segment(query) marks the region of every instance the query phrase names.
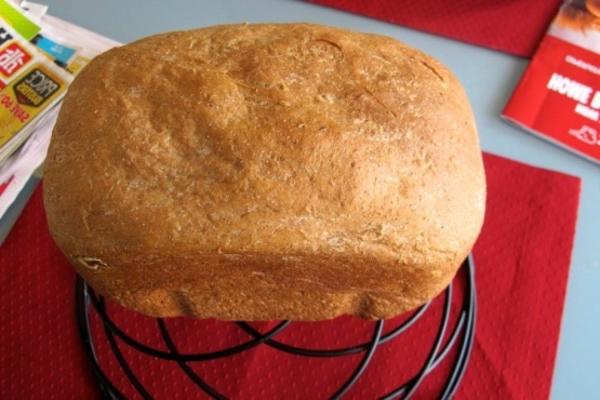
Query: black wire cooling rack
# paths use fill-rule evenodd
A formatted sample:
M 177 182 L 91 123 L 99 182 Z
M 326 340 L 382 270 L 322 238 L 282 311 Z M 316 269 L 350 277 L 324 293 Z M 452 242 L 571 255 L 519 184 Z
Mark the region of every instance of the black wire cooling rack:
M 232 322 L 252 338 L 247 341 L 234 346 L 216 351 L 195 353 L 183 353 L 179 351 L 163 319 L 157 318 L 156 323 L 162 339 L 168 351 L 161 350 L 144 344 L 131 337 L 112 320 L 104 298 L 95 294 L 93 290 L 78 277 L 76 284 L 76 316 L 81 337 L 95 377 L 103 396 L 108 399 L 125 399 L 124 395 L 109 378 L 103 369 L 98 357 L 90 320 L 91 313 L 95 312 L 99 316 L 112 353 L 125 376 L 142 398 L 151 399 L 152 395 L 144 384 L 131 368 L 119 347 L 118 341 L 138 351 L 168 362 L 175 362 L 187 377 L 203 392 L 215 399 L 227 399 L 228 397 L 202 379 L 189 364 L 228 357 L 247 351 L 260 345 L 269 346 L 280 351 L 300 356 L 326 358 L 347 356 L 359 353 L 363 354 L 360 361 L 342 385 L 327 397 L 331 399 L 341 399 L 361 377 L 378 348 L 396 338 L 416 323 L 430 308 L 430 303 L 423 305 L 399 326 L 383 335 L 385 320 L 374 321 L 371 339 L 367 342 L 347 347 L 322 350 L 292 346 L 275 339 L 278 335 L 295 324 L 291 321 L 283 321 L 265 333 L 261 333 L 246 322 Z M 425 362 L 417 373 L 388 393 L 373 396 L 379 399 L 408 399 L 417 391 L 420 385 L 454 348 L 458 346 L 457 355 L 439 395 L 442 400 L 452 398 L 465 372 L 472 347 L 475 331 L 476 309 L 476 295 L 474 263 L 471 256 L 466 259 L 461 268 L 466 277 L 462 304 L 457 323 L 443 346 L 449 324 L 452 305 L 453 283 L 449 285 L 443 294 L 444 300 L 441 316 L 436 335 Z

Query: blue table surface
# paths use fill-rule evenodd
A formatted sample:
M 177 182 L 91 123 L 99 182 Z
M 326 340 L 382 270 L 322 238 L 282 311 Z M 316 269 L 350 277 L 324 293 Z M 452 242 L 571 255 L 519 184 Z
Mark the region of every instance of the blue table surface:
M 50 5 L 49 13 L 122 42 L 128 42 L 141 37 L 163 31 L 193 28 L 224 23 L 255 22 L 314 22 L 395 37 L 438 58 L 456 73 L 466 88 L 475 112 L 483 149 L 487 151 L 538 166 L 556 170 L 581 177 L 583 183 L 573 256 L 552 391 L 552 399 L 600 399 L 600 346 L 599 342 L 600 320 L 600 214 L 600 167 L 556 147 L 505 123 L 498 117 L 502 108 L 527 64 L 527 60 L 374 20 L 294 0 L 227 0 L 215 1 L 183 0 L 174 1 L 152 0 L 77 0 L 39 0 Z

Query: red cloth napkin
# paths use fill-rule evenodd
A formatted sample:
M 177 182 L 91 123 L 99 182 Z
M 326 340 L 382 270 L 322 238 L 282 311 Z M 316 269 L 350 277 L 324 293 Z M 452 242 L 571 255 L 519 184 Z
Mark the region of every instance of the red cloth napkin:
M 512 54 L 527 57 L 531 56 L 562 1 L 558 0 L 514 0 L 510 1 L 466 0 L 443 1 L 435 0 L 404 1 L 394 0 L 371 0 L 367 1 L 345 0 L 306 0 L 312 2 L 406 26 Z
M 482 234 L 475 248 L 478 313 L 476 338 L 469 366 L 458 392 L 458 398 L 510 398 L 547 399 L 549 392 L 563 306 L 577 211 L 580 183 L 577 178 L 529 166 L 486 154 L 485 159 L 489 192 L 486 220 Z M 99 397 L 75 325 L 73 291 L 75 275 L 49 237 L 43 209 L 41 191 L 37 191 L 0 252 L 0 399 L 89 399 Z M 353 356 L 335 359 L 308 359 L 278 352 L 264 346 L 225 360 L 192 364 L 205 380 L 233 398 L 255 399 L 274 398 L 324 398 L 345 380 L 361 356 Z M 367 399 L 383 394 L 415 373 L 424 360 L 434 338 L 440 315 L 440 297 L 425 316 L 399 339 L 381 346 L 366 373 L 347 395 L 353 399 Z M 317 348 L 354 344 L 372 335 L 373 323 L 344 316 L 336 320 L 316 323 L 295 323 L 278 338 L 283 342 Z M 174 364 L 137 354 L 120 345 L 133 369 L 156 398 L 173 399 L 203 398 Z M 169 320 L 168 324 L 181 351 L 215 350 L 250 338 L 232 324 L 210 320 L 200 321 L 179 318 Z M 112 305 L 111 314 L 129 334 L 146 343 L 162 348 L 155 321 Z M 101 359 L 111 377 L 129 398 L 138 398 L 108 353 L 106 341 L 96 318 L 93 323 Z M 433 399 L 451 362 L 450 357 L 421 387 L 415 398 Z M 390 328 L 406 317 L 400 317 L 387 323 Z M 273 323 L 261 323 L 254 326 L 264 329 Z

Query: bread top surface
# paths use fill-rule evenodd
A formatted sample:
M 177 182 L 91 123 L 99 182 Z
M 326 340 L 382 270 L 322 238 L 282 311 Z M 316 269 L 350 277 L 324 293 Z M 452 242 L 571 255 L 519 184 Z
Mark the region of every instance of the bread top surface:
M 127 263 L 127 254 L 147 255 L 148 259 L 167 254 L 267 254 L 359 257 L 421 265 L 454 262 L 468 252 L 480 230 L 484 213 L 485 191 L 483 167 L 474 120 L 462 87 L 446 68 L 430 57 L 387 37 L 307 24 L 219 26 L 153 36 L 109 51 L 94 59 L 78 76 L 67 93 L 54 133 L 45 169 L 44 196 L 50 229 L 59 246 L 71 257 L 95 257 L 111 264 Z

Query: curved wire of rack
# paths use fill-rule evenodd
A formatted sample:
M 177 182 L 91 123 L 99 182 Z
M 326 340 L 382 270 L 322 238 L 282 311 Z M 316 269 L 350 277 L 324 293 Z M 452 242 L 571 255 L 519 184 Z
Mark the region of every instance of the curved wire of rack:
M 343 397 L 360 378 L 368 366 L 378 347 L 396 338 L 416 323 L 428 309 L 431 303 L 424 304 L 399 326 L 384 334 L 385 320 L 375 321 L 370 341 L 347 347 L 326 349 L 313 349 L 293 346 L 276 340 L 277 336 L 292 325 L 293 321 L 283 321 L 265 333 L 261 333 L 246 322 L 234 322 L 252 338 L 243 343 L 216 351 L 197 353 L 183 353 L 179 351 L 163 319 L 157 317 L 156 322 L 162 339 L 168 351 L 161 350 L 144 344 L 131 337 L 111 319 L 104 298 L 97 294 L 78 276 L 75 289 L 77 323 L 87 356 L 91 362 L 93 372 L 103 396 L 108 399 L 122 399 L 126 398 L 104 372 L 97 355 L 90 320 L 90 312 L 95 311 L 101 319 L 103 329 L 111 350 L 125 376 L 143 399 L 153 399 L 152 395 L 132 370 L 119 348 L 119 341 L 145 354 L 176 363 L 187 377 L 201 390 L 214 399 L 227 399 L 228 397 L 202 379 L 189 365 L 190 362 L 208 361 L 231 356 L 248 350 L 260 345 L 265 345 L 284 352 L 306 357 L 341 357 L 360 353 L 364 353 L 360 361 L 346 380 L 329 398 L 338 400 Z M 452 398 L 465 372 L 471 351 L 475 332 L 476 308 L 476 295 L 474 263 L 470 255 L 460 268 L 466 271 L 467 279 L 463 301 L 458 320 L 444 345 L 444 340 L 449 323 L 452 304 L 453 284 L 451 283 L 444 292 L 444 303 L 437 332 L 425 362 L 417 373 L 394 389 L 378 398 L 385 400 L 410 398 L 427 376 L 432 371 L 441 363 L 454 347 L 458 346 L 457 357 L 445 382 L 439 397 L 445 399 Z

